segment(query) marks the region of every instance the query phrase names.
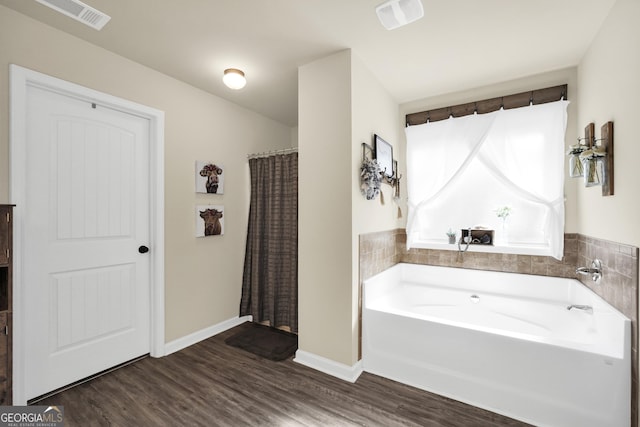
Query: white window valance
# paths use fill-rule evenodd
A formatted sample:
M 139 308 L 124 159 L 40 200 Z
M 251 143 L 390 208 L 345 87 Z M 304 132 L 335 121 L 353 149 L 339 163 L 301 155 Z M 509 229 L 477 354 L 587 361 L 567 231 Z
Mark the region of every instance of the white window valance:
M 439 239 L 450 226 L 456 229 L 484 224 L 497 229 L 499 220 L 492 211 L 502 205 L 517 206 L 510 220 L 510 239 L 516 244 L 524 245 L 531 244 L 546 248 L 549 255 L 561 260 L 563 253 L 564 231 L 564 141 L 566 126 L 568 100 L 481 114 L 475 114 L 406 128 L 407 148 L 408 201 L 407 244 L 410 249 L 421 242 Z

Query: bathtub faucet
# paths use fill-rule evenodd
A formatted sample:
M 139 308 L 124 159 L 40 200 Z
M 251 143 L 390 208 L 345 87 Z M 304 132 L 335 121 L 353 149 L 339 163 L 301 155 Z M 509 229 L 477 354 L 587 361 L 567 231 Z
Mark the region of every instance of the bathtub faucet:
M 460 253 L 466 252 L 467 251 L 472 240 L 471 232 L 471 228 L 469 226 L 468 231 L 468 233 L 466 237 L 461 236 L 458 242 L 458 249 Z M 466 246 L 463 250 L 461 247 L 461 244 L 463 240 L 464 238 L 465 240 Z
M 567 305 L 567 310 L 576 309 L 581 310 L 587 313 L 592 314 L 593 314 L 593 310 L 592 306 L 586 305 L 573 304 L 568 306 Z
M 591 268 L 587 267 L 579 267 L 575 269 L 576 274 L 585 275 L 589 275 L 594 282 L 598 283 L 602 276 L 602 263 L 600 259 L 596 259 L 592 261 Z

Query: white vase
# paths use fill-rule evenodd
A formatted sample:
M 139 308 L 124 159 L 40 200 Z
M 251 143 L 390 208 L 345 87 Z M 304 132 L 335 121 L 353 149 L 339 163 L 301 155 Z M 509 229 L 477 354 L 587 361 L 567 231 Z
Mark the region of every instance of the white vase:
M 500 230 L 496 232 L 496 244 L 501 245 L 507 245 L 509 241 L 509 227 L 506 219 L 505 217 L 502 221 L 501 228 Z

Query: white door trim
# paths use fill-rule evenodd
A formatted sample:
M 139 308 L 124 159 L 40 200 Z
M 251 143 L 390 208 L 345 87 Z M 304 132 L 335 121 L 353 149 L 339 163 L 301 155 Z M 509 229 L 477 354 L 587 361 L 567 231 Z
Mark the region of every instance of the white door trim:
M 34 86 L 131 114 L 146 118 L 150 121 L 150 260 L 151 264 L 150 279 L 151 299 L 150 303 L 151 347 L 150 352 L 152 357 L 161 357 L 165 355 L 164 266 L 164 112 L 156 109 L 139 104 L 59 79 L 16 65 L 10 64 L 10 202 L 16 205 L 14 213 L 13 326 L 13 405 L 26 405 L 24 365 L 26 351 L 24 338 L 24 308 L 22 276 L 23 269 L 29 267 L 22 264 L 23 212 L 26 190 L 26 177 L 19 174 L 26 170 L 26 142 L 27 86 Z

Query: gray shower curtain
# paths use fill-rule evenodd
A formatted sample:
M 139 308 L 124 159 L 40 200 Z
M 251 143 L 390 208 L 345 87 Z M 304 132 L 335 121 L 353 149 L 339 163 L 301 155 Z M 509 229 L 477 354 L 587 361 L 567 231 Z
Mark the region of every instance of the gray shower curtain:
M 273 327 L 288 327 L 293 333 L 298 331 L 298 313 L 297 309 L 298 293 L 298 153 L 249 159 L 251 186 L 250 207 L 244 266 L 242 294 L 240 308 L 240 316 L 252 315 L 254 322 L 268 322 Z

